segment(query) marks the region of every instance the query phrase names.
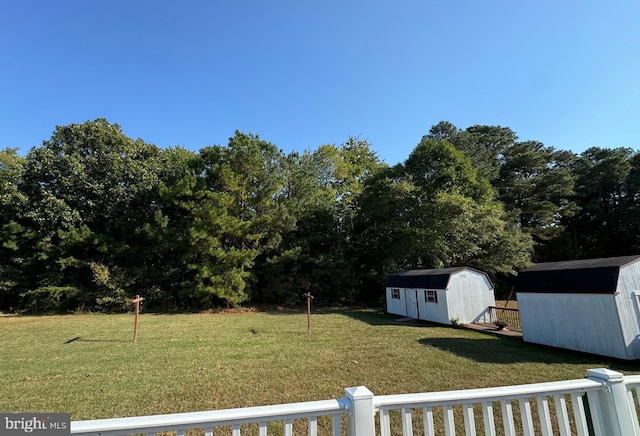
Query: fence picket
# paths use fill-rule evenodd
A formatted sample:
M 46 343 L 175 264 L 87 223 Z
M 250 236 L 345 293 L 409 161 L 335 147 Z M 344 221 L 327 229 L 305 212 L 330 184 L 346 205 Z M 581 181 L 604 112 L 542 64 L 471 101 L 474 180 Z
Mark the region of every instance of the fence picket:
M 380 411 L 380 426 L 381 436 L 391 436 L 390 429 L 390 427 L 389 410 L 385 409 Z
M 509 400 L 504 400 L 500 402 L 501 404 L 501 408 L 503 417 L 503 421 L 504 429 L 505 436 L 516 436 L 515 429 L 514 419 L 511 401 Z
M 638 402 L 639 407 L 640 405 L 640 397 L 639 392 L 637 387 L 632 386 L 628 388 L 628 390 L 629 404 L 632 405 L 632 408 L 635 408 L 634 391 Z M 635 426 L 636 428 L 640 428 L 640 424 L 638 421 L 638 417 L 637 413 L 633 415 Z
M 536 398 L 536 399 L 542 436 L 553 436 L 553 431 L 550 412 L 549 408 L 548 399 L 546 396 L 540 396 Z
M 482 405 L 483 415 L 484 431 L 487 436 L 496 436 L 495 422 L 494 417 L 493 410 L 493 406 L 491 402 L 484 402 Z
M 534 429 L 530 401 L 526 398 L 519 400 L 520 407 L 520 411 L 524 436 L 534 436 Z
M 410 408 L 403 408 L 401 411 L 402 417 L 402 421 L 403 435 L 406 436 L 413 436 L 412 417 L 411 412 L 412 412 Z
M 573 393 L 570 395 L 573 412 L 577 435 L 580 436 L 588 436 L 589 432 L 587 422 L 583 401 L 581 396 L 576 393 Z
M 284 421 L 285 433 L 284 431 L 285 436 L 293 436 L 293 424 L 292 419 L 287 419 Z
M 553 395 L 556 410 L 556 414 L 558 422 L 559 430 L 561 436 L 571 436 L 571 430 L 567 412 L 566 401 L 563 395 Z
M 423 407 L 423 418 L 424 432 L 425 436 L 432 436 L 435 434 L 434 429 L 434 425 L 433 412 L 432 407 Z
M 313 416 L 309 418 L 308 436 L 317 436 L 317 417 Z
M 341 436 L 342 432 L 341 427 L 341 416 L 339 415 L 334 415 L 333 418 L 333 436 Z
M 465 429 L 465 435 L 475 436 L 476 432 L 474 416 L 473 405 L 474 404 L 468 403 L 463 405 L 463 409 Z
M 599 398 L 597 392 L 587 392 L 587 397 L 589 405 L 590 414 L 595 433 L 598 435 L 604 435 L 604 422 L 602 414 L 602 409 Z
M 455 436 L 455 420 L 454 416 L 453 405 L 448 404 L 444 406 L 443 414 L 444 416 L 444 428 L 446 436 Z

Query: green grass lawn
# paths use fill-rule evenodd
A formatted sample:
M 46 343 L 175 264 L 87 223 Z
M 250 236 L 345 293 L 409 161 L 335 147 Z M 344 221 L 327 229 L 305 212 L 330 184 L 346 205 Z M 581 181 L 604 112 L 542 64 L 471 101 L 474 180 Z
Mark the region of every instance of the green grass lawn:
M 517 339 L 501 338 L 482 333 L 424 323 L 398 324 L 393 317 L 374 310 L 316 310 L 312 316 L 312 332 L 307 334 L 306 311 L 279 311 L 170 315 L 141 314 L 138 342 L 133 343 L 133 315 L 81 315 L 34 317 L 0 316 L 0 376 L 0 412 L 70 412 L 73 420 L 209 410 L 336 398 L 343 396 L 345 387 L 365 385 L 376 395 L 486 387 L 580 378 L 584 377 L 588 368 L 606 367 L 629 374 L 640 373 L 639 366 L 526 344 Z

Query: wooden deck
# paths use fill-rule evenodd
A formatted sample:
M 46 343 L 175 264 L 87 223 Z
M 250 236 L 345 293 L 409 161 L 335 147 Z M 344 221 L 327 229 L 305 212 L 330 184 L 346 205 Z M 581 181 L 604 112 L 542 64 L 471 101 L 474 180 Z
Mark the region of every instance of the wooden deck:
M 465 328 L 486 333 L 494 334 L 500 336 L 519 338 L 522 338 L 522 332 L 519 327 L 515 327 L 509 326 L 503 329 L 498 329 L 495 324 L 491 323 L 479 323 L 475 324 L 464 324 Z
M 493 323 L 476 323 L 472 324 L 460 324 L 459 327 L 505 337 L 523 338 L 521 328 L 512 326 L 507 326 L 506 328 L 500 329 Z M 408 317 L 400 317 L 393 320 L 398 324 L 420 325 L 425 325 L 426 321 L 415 319 Z

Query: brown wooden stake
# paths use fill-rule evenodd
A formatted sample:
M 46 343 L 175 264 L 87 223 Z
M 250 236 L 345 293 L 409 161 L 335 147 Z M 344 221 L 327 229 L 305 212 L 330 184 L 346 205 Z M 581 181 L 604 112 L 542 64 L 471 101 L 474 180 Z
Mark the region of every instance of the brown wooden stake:
M 504 307 L 507 307 L 509 303 L 510 302 L 513 295 L 514 289 L 514 287 L 512 287 L 509 295 L 504 305 Z
M 309 293 L 311 292 L 308 292 L 302 296 L 307 298 L 307 320 L 308 334 L 310 334 L 311 324 L 310 318 L 311 310 L 311 301 L 314 297 Z
M 140 302 L 144 300 L 144 298 L 139 296 L 140 295 L 136 295 L 136 297 L 133 301 L 135 304 L 135 315 L 134 330 L 134 334 L 133 341 L 135 342 L 137 341 L 138 327 L 139 308 Z

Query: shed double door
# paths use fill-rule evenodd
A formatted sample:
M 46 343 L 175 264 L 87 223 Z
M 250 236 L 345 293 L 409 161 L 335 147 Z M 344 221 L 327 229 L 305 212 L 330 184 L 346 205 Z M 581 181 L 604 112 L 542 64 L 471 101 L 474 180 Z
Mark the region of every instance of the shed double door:
M 418 294 L 417 289 L 405 289 L 405 293 L 406 311 L 408 317 L 415 319 L 419 319 Z

